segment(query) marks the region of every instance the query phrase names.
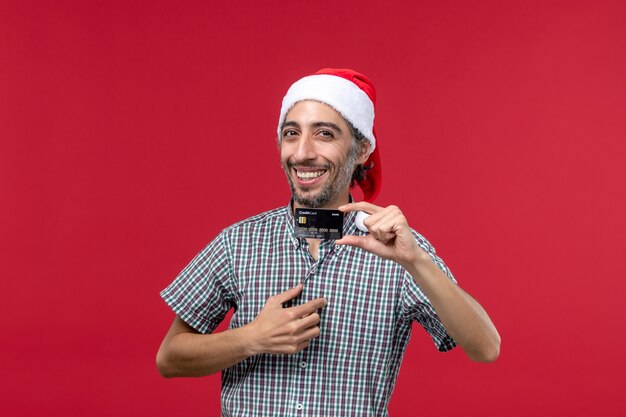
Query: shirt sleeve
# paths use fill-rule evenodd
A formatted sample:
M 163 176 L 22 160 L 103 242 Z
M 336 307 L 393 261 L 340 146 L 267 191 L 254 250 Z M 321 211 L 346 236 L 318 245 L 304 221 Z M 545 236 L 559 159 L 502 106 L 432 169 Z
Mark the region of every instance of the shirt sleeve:
M 408 272 L 405 272 L 401 298 L 403 317 L 409 320 L 417 321 L 430 335 L 439 351 L 446 351 L 450 350 L 456 346 L 456 342 L 447 332 L 427 297 Z M 435 248 L 422 236 L 418 232 L 413 231 L 419 246 L 428 253 L 431 258 L 450 280 L 456 284 L 456 280 L 449 269 L 440 257 L 436 253 Z
M 186 266 L 170 285 L 160 293 L 162 298 L 181 319 L 201 333 L 210 333 L 218 326 L 232 306 L 233 295 L 228 246 L 225 232 L 222 232 Z

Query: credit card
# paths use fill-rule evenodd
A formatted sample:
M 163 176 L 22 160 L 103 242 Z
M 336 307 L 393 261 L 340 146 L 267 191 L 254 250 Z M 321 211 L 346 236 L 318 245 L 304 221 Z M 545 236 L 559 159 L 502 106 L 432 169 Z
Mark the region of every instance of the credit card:
M 341 239 L 343 234 L 343 212 L 338 210 L 326 209 L 295 208 L 295 223 L 296 237 L 301 238 L 330 239 Z

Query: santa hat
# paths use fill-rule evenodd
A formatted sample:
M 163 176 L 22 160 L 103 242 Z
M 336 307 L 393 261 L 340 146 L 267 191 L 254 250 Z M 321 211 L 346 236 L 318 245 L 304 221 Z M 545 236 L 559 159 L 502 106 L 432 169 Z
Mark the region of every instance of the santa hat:
M 313 75 L 305 77 L 295 82 L 289 89 L 283 99 L 278 126 L 278 137 L 281 137 L 280 129 L 289 110 L 298 102 L 304 100 L 315 100 L 327 104 L 333 108 L 355 127 L 370 143 L 370 154 L 364 165 L 367 169 L 365 179 L 358 182 L 364 194 L 365 201 L 373 201 L 379 193 L 381 185 L 381 170 L 379 153 L 374 126 L 375 91 L 373 83 L 365 76 L 355 71 L 348 69 L 339 69 L 325 68 L 318 71 Z

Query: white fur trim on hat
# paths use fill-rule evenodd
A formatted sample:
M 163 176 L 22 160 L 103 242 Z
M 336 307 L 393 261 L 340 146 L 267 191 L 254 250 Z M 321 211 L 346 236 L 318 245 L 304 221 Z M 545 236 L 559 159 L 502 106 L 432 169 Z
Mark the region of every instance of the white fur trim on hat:
M 373 132 L 374 116 L 374 106 L 368 95 L 355 84 L 347 79 L 338 76 L 323 74 L 318 74 L 305 77 L 295 82 L 289 89 L 283 99 L 278 128 L 278 139 L 282 138 L 280 128 L 284 122 L 287 112 L 298 102 L 304 100 L 314 100 L 322 102 L 332 107 L 339 113 L 367 138 L 371 145 L 370 153 L 374 151 L 377 143 Z

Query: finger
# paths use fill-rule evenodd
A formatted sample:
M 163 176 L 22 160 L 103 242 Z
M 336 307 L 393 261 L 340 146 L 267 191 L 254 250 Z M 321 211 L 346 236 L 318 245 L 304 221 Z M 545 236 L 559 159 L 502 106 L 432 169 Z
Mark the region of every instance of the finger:
M 378 241 L 384 244 L 388 243 L 396 237 L 396 235 L 394 232 L 388 231 L 381 229 L 374 231 L 370 231 L 370 235 L 372 236 Z
M 312 339 L 317 338 L 320 334 L 321 332 L 319 327 L 315 326 L 308 329 L 302 333 L 302 340 L 304 341 L 308 340 L 309 341 Z
M 370 214 L 374 214 L 384 209 L 369 202 L 361 201 L 363 202 L 349 203 L 338 207 L 338 211 L 339 210 L 343 212 L 358 211 L 360 210 Z
M 384 210 L 383 210 L 365 218 L 363 221 L 364 226 L 370 231 L 374 228 L 376 227 L 376 225 L 380 223 L 382 219 L 386 218 L 388 214 L 388 212 Z
M 293 343 L 297 345 L 304 343 L 309 344 L 312 339 L 317 338 L 320 334 L 320 328 L 318 327 L 313 327 L 309 329 L 308 329 L 300 334 L 297 339 L 295 339 Z
M 307 316 L 303 318 L 297 322 L 299 327 L 302 329 L 307 329 L 315 326 L 316 327 L 320 322 L 320 318 L 319 314 L 315 313 L 312 314 Z
M 286 291 L 271 297 L 271 301 L 278 304 L 282 304 L 296 297 L 301 293 L 304 285 L 300 282 L 297 286 L 290 289 Z
M 373 235 L 382 238 L 378 240 L 387 241 L 392 239 L 403 226 L 408 226 L 406 219 L 400 210 L 395 206 L 389 206 L 382 211 L 365 219 L 364 224 Z
M 306 348 L 310 345 L 310 340 L 305 340 L 307 341 L 298 344 L 296 348 L 296 352 L 293 353 L 297 353 L 305 349 Z
M 382 210 L 370 216 L 364 220 L 364 224 L 369 227 L 382 222 L 388 219 L 397 218 L 399 222 L 406 220 L 403 215 L 401 211 L 395 206 L 388 206 Z
M 280 346 L 275 349 L 275 353 L 280 354 L 285 354 L 289 355 L 298 353 L 309 346 L 311 342 L 310 338 L 303 338 L 298 342 L 286 343 Z
M 395 238 L 401 219 L 394 215 L 390 215 L 382 218 L 369 228 L 370 234 L 376 238 L 380 242 L 386 243 Z
M 304 317 L 309 315 L 326 306 L 327 304 L 327 300 L 323 298 L 318 298 L 301 305 L 295 306 L 290 308 L 293 313 L 296 317 Z
M 299 343 L 286 343 L 276 346 L 272 349 L 271 353 L 278 354 L 290 355 L 295 354 L 301 351 L 310 345 L 310 340 L 305 340 Z
M 371 235 L 365 236 L 344 235 L 342 239 L 334 241 L 336 245 L 345 245 L 357 247 L 371 252 L 371 239 L 375 239 Z

